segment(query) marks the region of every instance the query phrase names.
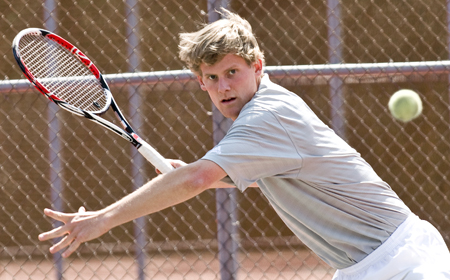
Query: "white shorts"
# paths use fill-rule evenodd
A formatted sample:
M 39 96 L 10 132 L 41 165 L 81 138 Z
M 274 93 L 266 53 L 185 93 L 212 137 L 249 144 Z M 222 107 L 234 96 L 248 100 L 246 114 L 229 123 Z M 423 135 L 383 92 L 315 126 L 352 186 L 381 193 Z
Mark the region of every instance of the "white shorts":
M 433 280 L 450 279 L 450 253 L 441 235 L 436 228 L 426 221 L 419 219 L 416 215 L 412 215 L 407 218 L 389 238 L 379 247 L 360 262 L 347 268 L 336 271 L 333 280 L 383 280 L 387 279 L 398 280 L 402 279 L 407 280 L 425 279 Z

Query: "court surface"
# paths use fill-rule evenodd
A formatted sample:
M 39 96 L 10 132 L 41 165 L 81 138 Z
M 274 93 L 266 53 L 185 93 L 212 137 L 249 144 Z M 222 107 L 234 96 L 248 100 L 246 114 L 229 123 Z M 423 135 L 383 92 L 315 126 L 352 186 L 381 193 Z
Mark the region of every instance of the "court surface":
M 251 279 L 260 280 L 289 279 L 326 280 L 331 279 L 334 270 L 321 261 L 309 251 L 305 250 L 295 252 L 289 251 L 263 251 L 240 253 L 239 258 L 240 265 L 237 279 Z M 145 279 L 159 280 L 166 279 L 176 280 L 187 279 L 220 279 L 219 262 L 216 256 L 210 252 L 193 253 L 189 252 L 164 252 L 148 255 L 145 266 Z M 111 256 L 93 255 L 84 255 L 80 258 L 71 258 L 64 265 L 64 279 L 110 279 L 133 280 L 138 279 L 137 265 L 132 257 L 124 255 Z M 23 258 L 12 260 L 0 259 L 0 279 L 56 279 L 56 274 L 51 260 L 44 259 L 38 260 L 33 257 L 32 259 Z

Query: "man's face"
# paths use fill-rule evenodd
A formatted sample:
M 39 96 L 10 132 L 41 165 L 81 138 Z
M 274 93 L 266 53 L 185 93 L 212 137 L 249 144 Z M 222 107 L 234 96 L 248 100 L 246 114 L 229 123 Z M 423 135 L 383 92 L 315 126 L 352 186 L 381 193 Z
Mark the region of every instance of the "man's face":
M 213 65 L 207 65 L 203 63 L 199 66 L 203 75 L 197 77 L 199 81 L 202 90 L 207 91 L 213 103 L 225 117 L 230 118 L 234 121 L 238 116 L 245 104 L 250 101 L 256 92 L 259 86 L 262 69 L 262 63 L 260 61 L 249 66 L 243 58 L 233 54 L 227 54 L 224 58 Z

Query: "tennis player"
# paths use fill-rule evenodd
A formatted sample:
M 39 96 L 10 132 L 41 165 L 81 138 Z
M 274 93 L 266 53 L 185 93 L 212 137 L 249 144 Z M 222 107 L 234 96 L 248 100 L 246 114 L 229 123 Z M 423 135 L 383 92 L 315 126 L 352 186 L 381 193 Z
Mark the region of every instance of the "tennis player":
M 99 211 L 85 212 L 82 207 L 78 213 L 67 214 L 45 209 L 45 214 L 65 224 L 39 236 L 41 241 L 64 236 L 62 240 L 49 249 L 53 253 L 68 247 L 63 253 L 63 258 L 69 256 L 84 242 L 98 237 L 114 227 L 137 218 L 185 201 L 210 188 L 235 187 L 242 191 L 249 187 L 259 187 L 284 222 L 307 246 L 332 267 L 337 269 L 334 279 L 450 279 L 450 253 L 441 235 L 432 225 L 413 214 L 386 182 L 381 179 L 360 155 L 321 121 L 297 95 L 271 82 L 264 70 L 264 58 L 248 22 L 237 15 L 223 9 L 223 19 L 205 26 L 197 32 L 180 34 L 180 57 L 198 78 L 202 90 L 207 91 L 212 101 L 224 116 L 233 120 L 233 125 L 222 141 L 201 159 L 190 164 L 172 160 L 174 171 L 157 177 L 117 202 Z M 230 178 L 234 185 L 229 185 L 223 181 L 225 177 Z

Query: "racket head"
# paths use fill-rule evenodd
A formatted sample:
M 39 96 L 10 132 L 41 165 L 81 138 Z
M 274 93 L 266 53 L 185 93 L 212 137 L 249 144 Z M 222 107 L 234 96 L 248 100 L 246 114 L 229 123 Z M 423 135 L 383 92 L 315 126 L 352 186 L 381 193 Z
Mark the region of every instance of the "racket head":
M 71 43 L 59 36 L 47 30 L 35 28 L 28 28 L 18 33 L 14 39 L 12 44 L 13 54 L 20 68 L 29 81 L 42 93 L 57 104 L 66 109 L 74 113 L 81 115 L 80 111 L 95 114 L 102 114 L 108 109 L 112 101 L 112 96 L 108 86 L 98 69 L 90 59 Z

